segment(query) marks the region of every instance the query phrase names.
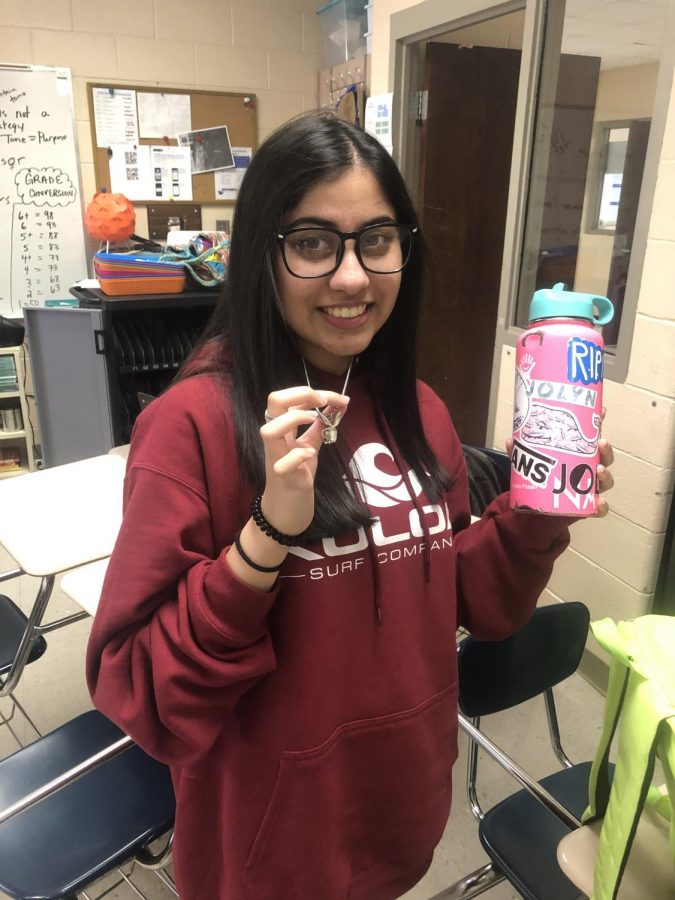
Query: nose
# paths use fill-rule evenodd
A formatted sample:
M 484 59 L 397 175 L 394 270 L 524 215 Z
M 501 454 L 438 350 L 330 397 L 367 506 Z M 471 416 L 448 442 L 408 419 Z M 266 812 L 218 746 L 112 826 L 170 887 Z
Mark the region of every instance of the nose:
M 332 289 L 352 295 L 357 294 L 369 284 L 369 278 L 368 274 L 359 261 L 355 251 L 355 240 L 347 240 L 345 244 L 344 254 L 339 267 L 332 275 L 329 284 Z

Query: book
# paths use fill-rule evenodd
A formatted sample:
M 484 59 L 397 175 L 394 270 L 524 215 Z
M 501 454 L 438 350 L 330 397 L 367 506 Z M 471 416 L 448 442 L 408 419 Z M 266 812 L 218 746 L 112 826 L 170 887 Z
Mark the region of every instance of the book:
M 21 471 L 21 460 L 19 451 L 17 448 L 9 447 L 0 447 L 0 472 L 17 471 Z

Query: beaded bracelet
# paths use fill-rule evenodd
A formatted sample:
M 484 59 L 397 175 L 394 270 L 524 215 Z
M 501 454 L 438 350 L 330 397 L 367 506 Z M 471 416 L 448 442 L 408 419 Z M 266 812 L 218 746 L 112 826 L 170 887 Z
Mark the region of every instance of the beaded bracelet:
M 280 544 L 287 547 L 298 546 L 302 540 L 305 532 L 295 535 L 287 535 L 277 530 L 265 517 L 261 508 L 261 503 L 262 495 L 259 495 L 253 499 L 251 506 L 251 511 L 252 517 L 256 525 L 267 535 Z
M 270 567 L 263 566 L 256 563 L 250 559 L 241 546 L 240 537 L 241 532 L 237 532 L 234 538 L 234 543 L 241 558 L 251 568 L 262 573 L 271 573 L 278 572 L 281 568 L 281 564 Z

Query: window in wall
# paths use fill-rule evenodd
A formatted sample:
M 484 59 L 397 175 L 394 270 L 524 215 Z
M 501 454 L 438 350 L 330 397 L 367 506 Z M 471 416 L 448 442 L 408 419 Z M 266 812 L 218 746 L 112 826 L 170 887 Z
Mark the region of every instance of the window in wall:
M 599 161 L 598 172 L 598 200 L 593 223 L 593 227 L 601 231 L 614 231 L 616 226 L 629 133 L 629 128 L 606 125 L 601 125 L 602 149 Z
M 524 239 L 514 324 L 525 328 L 532 292 L 562 281 L 570 289 L 609 296 L 616 308 L 615 320 L 602 330 L 610 353 L 615 351 L 619 335 L 659 65 L 666 14 L 665 6 L 608 0 L 601 5 L 584 0 L 569 0 L 565 7 L 562 36 L 558 43 L 549 38 L 545 46 L 528 192 Z M 551 0 L 551 12 L 561 6 Z M 557 66 L 557 79 L 550 74 Z

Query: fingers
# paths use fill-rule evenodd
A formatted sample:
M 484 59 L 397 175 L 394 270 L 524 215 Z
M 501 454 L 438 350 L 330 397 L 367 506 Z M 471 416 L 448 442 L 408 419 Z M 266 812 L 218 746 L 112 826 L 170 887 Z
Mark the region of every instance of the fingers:
M 350 399 L 344 395 L 331 391 L 319 391 L 300 386 L 272 392 L 268 398 L 267 412 L 272 416 L 280 416 L 291 408 L 304 409 L 310 409 L 316 407 L 322 408 L 329 405 L 338 410 L 345 410 Z
M 292 409 L 278 415 L 265 424 L 260 429 L 260 433 L 263 439 L 268 442 L 285 438 L 287 436 L 295 437 L 298 428 L 304 425 L 310 425 L 316 421 L 318 417 L 317 412 L 313 409 L 306 410 L 302 409 Z
M 286 476 L 297 470 L 301 465 L 315 457 L 317 452 L 316 447 L 311 446 L 307 447 L 295 447 L 274 463 L 273 468 L 274 472 L 280 476 Z
M 602 465 L 598 465 L 597 469 L 598 487 L 598 492 L 601 493 L 608 491 L 614 486 L 614 478 L 611 472 Z
M 598 442 L 598 447 L 600 462 L 604 467 L 610 466 L 614 461 L 613 448 L 607 439 L 600 439 Z
M 513 437 L 510 437 L 505 440 L 505 446 L 507 455 L 510 457 L 512 456 L 514 443 Z
M 598 506 L 597 510 L 596 517 L 600 518 L 604 517 L 608 514 L 609 510 L 609 506 L 607 500 L 601 497 L 598 502 Z

